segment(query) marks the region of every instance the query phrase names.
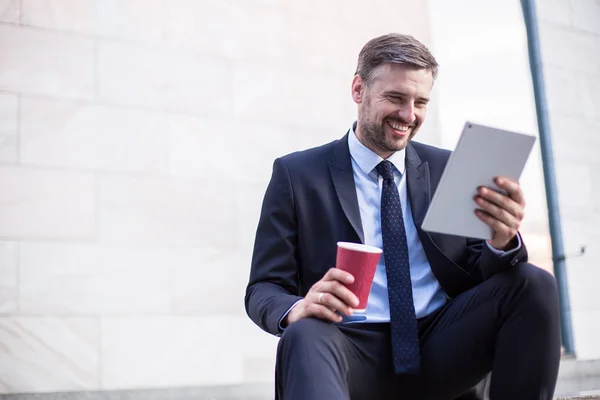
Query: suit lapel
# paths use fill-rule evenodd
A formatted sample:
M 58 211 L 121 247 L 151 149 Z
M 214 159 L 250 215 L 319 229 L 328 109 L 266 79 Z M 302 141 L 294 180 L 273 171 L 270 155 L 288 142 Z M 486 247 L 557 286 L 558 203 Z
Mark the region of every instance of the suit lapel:
M 430 202 L 431 189 L 430 184 L 429 166 L 427 162 L 422 163 L 418 155 L 413 146 L 409 143 L 406 149 L 406 166 L 408 193 L 410 204 L 415 225 L 419 231 Z
M 350 154 L 348 146 L 348 133 L 336 145 L 334 149 L 334 156 L 332 160 L 329 164 L 329 168 L 336 194 L 346 217 L 358 235 L 362 243 L 364 243 L 364 236 L 353 173 Z

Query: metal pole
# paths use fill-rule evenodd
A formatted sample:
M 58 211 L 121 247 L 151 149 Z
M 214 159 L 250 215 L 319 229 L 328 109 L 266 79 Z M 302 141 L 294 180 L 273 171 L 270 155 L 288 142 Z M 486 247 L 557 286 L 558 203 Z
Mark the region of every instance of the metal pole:
M 554 161 L 544 83 L 535 6 L 535 0 L 521 0 L 527 34 L 530 66 L 532 77 L 536 108 L 543 169 L 545 183 L 550 233 L 551 237 L 554 272 L 558 285 L 560 309 L 561 334 L 562 344 L 566 354 L 574 355 L 574 346 L 571 319 L 571 312 L 566 271 L 566 265 L 564 253 L 554 166 Z

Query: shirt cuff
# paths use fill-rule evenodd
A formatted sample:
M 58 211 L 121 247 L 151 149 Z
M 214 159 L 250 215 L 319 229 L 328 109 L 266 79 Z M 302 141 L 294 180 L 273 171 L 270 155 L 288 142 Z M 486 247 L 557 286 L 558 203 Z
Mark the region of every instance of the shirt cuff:
M 297 301 L 284 313 L 284 314 L 279 321 L 278 325 L 279 327 L 280 332 L 286 331 L 285 330 L 285 329 L 282 325 L 282 323 L 285 318 L 296 305 L 300 302 L 304 300 L 305 299 L 301 299 Z
M 513 249 L 506 251 L 497 249 L 493 247 L 486 240 L 486 244 L 491 251 L 496 255 L 500 256 L 504 256 L 512 254 L 516 252 L 521 248 L 522 244 L 520 236 L 520 234 L 516 234 L 517 240 L 517 246 Z

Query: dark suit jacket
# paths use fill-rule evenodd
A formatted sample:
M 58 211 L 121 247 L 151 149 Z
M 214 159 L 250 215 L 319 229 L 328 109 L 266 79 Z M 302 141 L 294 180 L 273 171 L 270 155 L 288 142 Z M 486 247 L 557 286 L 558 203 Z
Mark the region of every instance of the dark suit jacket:
M 275 160 L 271 180 L 266 191 L 256 235 L 249 282 L 246 292 L 245 305 L 249 317 L 264 330 L 275 335 L 280 334 L 279 321 L 288 309 L 306 294 L 313 284 L 322 278 L 329 268 L 335 265 L 337 241 L 364 242 L 363 233 L 348 144 L 348 134 L 341 139 L 319 147 L 287 155 Z M 448 296 L 455 297 L 498 272 L 518 262 L 527 260 L 527 253 L 524 245 L 515 253 L 499 257 L 489 250 L 483 240 L 425 232 L 420 228 L 432 195 L 436 188 L 449 156 L 449 151 L 411 141 L 406 149 L 406 167 L 408 194 L 417 231 L 433 273 Z

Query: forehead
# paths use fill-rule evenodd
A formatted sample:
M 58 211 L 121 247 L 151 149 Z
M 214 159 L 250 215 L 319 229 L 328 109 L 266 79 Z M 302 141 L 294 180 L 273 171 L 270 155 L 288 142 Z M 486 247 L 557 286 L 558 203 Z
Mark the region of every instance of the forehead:
M 426 69 L 419 69 L 403 64 L 397 64 L 387 63 L 378 67 L 374 72 L 374 78 L 372 84 L 373 89 L 377 92 L 398 91 L 411 95 L 420 96 L 429 96 L 433 85 L 433 77 L 431 71 Z

